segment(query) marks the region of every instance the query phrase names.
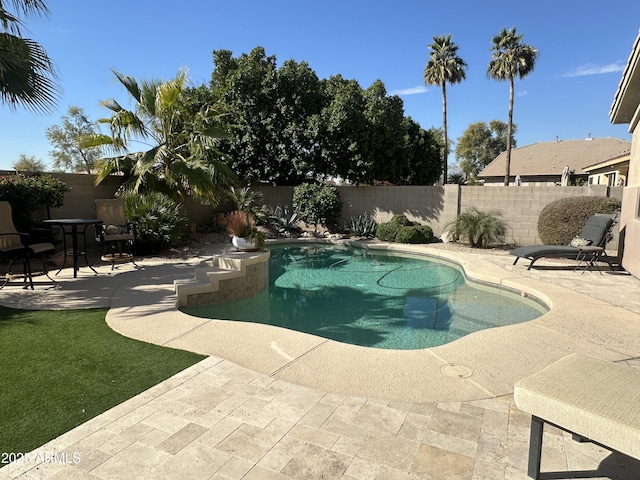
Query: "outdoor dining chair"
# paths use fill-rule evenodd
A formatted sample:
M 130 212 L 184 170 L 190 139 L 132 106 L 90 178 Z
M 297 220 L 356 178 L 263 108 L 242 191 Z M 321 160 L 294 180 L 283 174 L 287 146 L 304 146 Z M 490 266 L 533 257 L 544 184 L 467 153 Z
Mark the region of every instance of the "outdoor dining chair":
M 14 262 L 18 260 L 22 263 L 24 279 L 25 284 L 23 288 L 34 288 L 33 283 L 31 265 L 31 258 L 39 258 L 42 263 L 44 273 L 48 276 L 48 270 L 43 256 L 53 252 L 55 247 L 52 243 L 45 242 L 37 243 L 30 243 L 30 239 L 29 234 L 18 232 L 14 225 L 12 217 L 12 209 L 10 203 L 6 201 L 0 201 L 0 254 L 9 260 L 6 276 L 7 281 L 1 286 L 5 286 L 11 276 L 11 268 Z
M 105 261 L 110 261 L 112 271 L 115 267 L 116 263 L 131 262 L 136 266 L 131 248 L 135 238 L 132 225 L 127 221 L 124 200 L 120 198 L 113 199 L 96 199 L 96 215 L 97 219 L 101 220 L 102 224 L 96 226 L 96 241 L 110 248 L 110 253 L 105 253 L 102 258 Z

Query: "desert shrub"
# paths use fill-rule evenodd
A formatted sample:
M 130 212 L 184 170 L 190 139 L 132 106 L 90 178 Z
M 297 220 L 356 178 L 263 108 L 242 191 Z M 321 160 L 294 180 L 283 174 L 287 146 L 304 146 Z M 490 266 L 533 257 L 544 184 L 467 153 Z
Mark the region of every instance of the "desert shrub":
M 390 221 L 390 223 L 392 223 L 396 225 L 405 226 L 411 226 L 415 224 L 415 223 L 409 220 L 408 219 L 404 214 L 396 214 L 398 215 L 393 215 L 393 216 Z
M 391 222 L 386 222 L 378 225 L 376 232 L 376 238 L 381 241 L 390 242 L 395 242 L 395 239 L 398 232 L 404 226 Z
M 145 194 L 133 194 L 125 197 L 125 206 L 128 221 L 134 225 L 135 238 L 134 245 L 135 252 L 140 254 L 157 253 L 166 248 L 171 248 L 180 245 L 188 222 L 185 208 L 183 204 L 174 201 L 167 196 L 158 192 L 153 192 Z
M 471 207 L 465 212 L 459 215 L 453 223 L 450 233 L 453 239 L 457 241 L 462 237 L 466 237 L 470 245 L 475 248 L 484 247 L 492 243 L 503 243 L 506 232 L 506 223 L 500 218 L 502 215 L 501 211 L 494 210 L 483 212 L 479 210 L 475 207 Z
M 540 213 L 538 221 L 538 235 L 544 244 L 555 245 L 568 245 L 574 236 L 580 233 L 588 218 L 597 213 L 608 214 L 613 214 L 619 210 L 621 205 L 620 201 L 614 198 L 581 196 L 557 200 L 546 205 Z
M 295 187 L 293 194 L 293 204 L 294 210 L 300 220 L 308 224 L 316 226 L 321 225 L 332 230 L 335 227 L 342 211 L 342 201 L 336 188 L 332 186 L 324 184 L 313 183 L 311 184 L 302 184 Z
M 398 243 L 419 244 L 430 243 L 433 238 L 433 232 L 430 226 L 423 225 L 414 225 L 410 226 L 404 226 L 400 228 L 394 240 Z

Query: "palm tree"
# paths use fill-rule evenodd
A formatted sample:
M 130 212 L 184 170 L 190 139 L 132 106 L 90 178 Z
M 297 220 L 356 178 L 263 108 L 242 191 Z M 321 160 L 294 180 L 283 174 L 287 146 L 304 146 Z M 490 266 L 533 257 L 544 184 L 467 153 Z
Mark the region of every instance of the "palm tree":
M 491 47 L 492 55 L 487 72 L 489 78 L 497 80 L 510 80 L 510 90 L 509 113 L 507 131 L 507 157 L 506 161 L 504 185 L 508 187 L 509 183 L 512 142 L 513 116 L 514 92 L 514 80 L 516 76 L 522 79 L 531 72 L 534 68 L 538 52 L 533 46 L 522 43 L 523 35 L 516 34 L 516 27 L 509 29 L 503 28 L 499 34 L 493 38 Z
M 3 2 L 0 1 L 0 97 L 5 104 L 14 110 L 19 105 L 36 112 L 48 112 L 54 107 L 59 93 L 59 88 L 55 80 L 56 76 L 53 64 L 43 47 L 32 39 L 23 38 L 23 23 L 20 17 L 35 17 L 48 14 L 49 10 L 43 0 L 12 0 L 13 8 L 18 13 L 13 14 L 4 8 Z
M 216 149 L 217 141 L 224 136 L 225 132 L 221 125 L 222 114 L 209 105 L 204 107 L 194 115 L 187 111 L 183 103 L 187 80 L 186 69 L 178 72 L 174 79 L 164 82 L 158 80 L 137 82 L 134 78 L 112 70 L 117 79 L 125 88 L 135 103 L 134 111 L 125 109 L 114 99 L 102 101 L 101 105 L 112 112 L 112 117 L 97 120 L 109 126 L 111 135 L 95 135 L 85 138 L 84 146 L 102 145 L 111 148 L 115 156 L 96 161 L 97 168 L 96 185 L 115 172 L 122 172 L 127 177 L 120 190 L 121 194 L 158 191 L 167 194 L 175 200 L 183 201 L 189 195 L 202 202 L 217 206 L 228 190 L 228 186 L 235 182 L 235 176 L 224 162 L 220 161 L 221 156 Z M 131 142 L 149 142 L 150 149 L 130 154 L 128 148 Z
M 447 176 L 449 145 L 447 130 L 447 109 L 446 86 L 447 82 L 451 84 L 459 83 L 466 78 L 465 71 L 467 65 L 457 54 L 458 46 L 451 41 L 451 35 L 433 36 L 433 43 L 429 45 L 430 53 L 430 57 L 424 69 L 424 82 L 428 85 L 440 85 L 442 89 L 443 113 L 443 136 L 444 140 L 443 157 L 443 182 L 446 183 L 448 177 Z

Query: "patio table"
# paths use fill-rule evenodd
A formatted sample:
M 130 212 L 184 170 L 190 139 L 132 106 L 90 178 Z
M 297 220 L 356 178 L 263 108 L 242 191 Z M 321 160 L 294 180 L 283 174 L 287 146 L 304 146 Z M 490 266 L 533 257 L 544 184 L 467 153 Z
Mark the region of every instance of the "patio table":
M 100 225 L 104 222 L 98 219 L 68 218 L 56 219 L 44 220 L 42 223 L 59 227 L 62 232 L 64 257 L 62 267 L 57 271 L 56 275 L 60 272 L 66 263 L 67 257 L 67 236 L 71 237 L 72 246 L 73 268 L 73 275 L 76 279 L 79 268 L 78 257 L 83 254 L 87 266 L 95 273 L 99 273 L 91 266 L 87 257 L 86 246 L 86 232 L 87 228 L 93 225 Z M 79 251 L 78 238 L 81 234 L 83 251 Z

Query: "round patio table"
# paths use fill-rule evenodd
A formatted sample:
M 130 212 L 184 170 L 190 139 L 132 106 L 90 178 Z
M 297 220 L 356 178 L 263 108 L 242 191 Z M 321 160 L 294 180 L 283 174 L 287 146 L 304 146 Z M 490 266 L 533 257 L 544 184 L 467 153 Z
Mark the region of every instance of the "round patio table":
M 67 248 L 66 237 L 70 235 L 72 244 L 73 270 L 73 275 L 76 279 L 79 268 L 78 261 L 78 256 L 83 255 L 87 266 L 95 273 L 99 273 L 91 266 L 87 257 L 86 246 L 86 232 L 87 228 L 93 225 L 100 225 L 104 222 L 98 219 L 68 218 L 53 219 L 41 221 L 43 223 L 59 227 L 62 231 L 64 255 L 62 266 L 58 271 L 56 275 L 60 272 L 66 263 L 67 257 Z M 78 238 L 82 234 L 82 251 L 79 251 Z M 81 230 L 79 227 L 83 227 Z

